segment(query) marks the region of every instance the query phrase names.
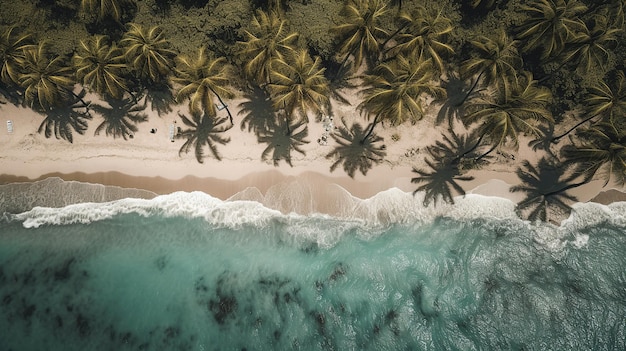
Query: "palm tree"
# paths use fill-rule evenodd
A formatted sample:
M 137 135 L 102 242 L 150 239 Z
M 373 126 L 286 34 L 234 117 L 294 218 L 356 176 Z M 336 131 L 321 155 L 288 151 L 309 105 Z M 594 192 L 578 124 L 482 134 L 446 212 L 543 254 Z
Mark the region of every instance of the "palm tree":
M 332 138 L 336 141 L 338 145 L 331 152 L 326 155 L 326 159 L 335 159 L 334 163 L 330 166 L 331 173 L 342 163 L 344 171 L 353 179 L 355 174 L 358 169 L 364 176 L 376 164 L 380 164 L 386 154 L 385 145 L 376 145 L 384 140 L 383 138 L 373 133 L 366 137 L 366 131 L 360 124 L 355 123 L 348 129 L 345 120 L 342 119 L 343 126 L 338 127 L 335 133 L 331 134 Z
M 602 115 L 604 120 L 613 120 L 619 118 L 623 118 L 626 114 L 626 77 L 623 70 L 619 70 L 610 75 L 614 78 L 608 84 L 603 80 L 590 88 L 589 96 L 584 101 L 590 115 Z
M 118 99 L 122 97 L 123 93 L 128 90 L 122 74 L 126 66 L 120 51 L 115 45 L 109 46 L 106 36 L 96 36 L 87 40 L 81 40 L 78 48 L 72 59 L 78 80 L 85 86 L 102 96 L 110 96 Z
M 578 142 L 565 146 L 560 150 L 566 164 L 575 164 L 577 173 L 583 176 L 588 181 L 592 179 L 600 170 L 604 170 L 605 187 L 611 179 L 621 186 L 626 185 L 626 130 L 625 126 L 626 124 L 623 120 L 619 123 L 608 121 L 601 121 L 590 127 L 577 132 Z
M 57 139 L 62 138 L 73 144 L 73 130 L 83 136 L 88 127 L 88 122 L 92 117 L 88 110 L 84 109 L 79 99 L 75 99 L 74 104 L 65 104 L 54 107 L 46 112 L 46 117 L 40 125 L 38 129 L 39 134 L 43 132 L 46 138 L 50 138 L 54 134 Z M 86 92 L 83 90 L 79 96 L 84 99 Z
M 567 191 L 580 186 L 586 183 L 585 181 L 573 183 L 577 176 L 570 172 L 570 167 L 565 166 L 543 157 L 539 161 L 536 167 L 526 160 L 523 161 L 523 165 L 515 172 L 523 184 L 512 186 L 510 192 L 522 192 L 526 193 L 526 197 L 516 205 L 520 211 L 527 213 L 527 219 L 534 221 L 548 221 L 550 213 L 555 213 L 562 217 L 571 211 L 570 203 L 577 201 L 576 197 L 566 193 Z
M 147 114 L 140 112 L 146 109 L 145 101 L 143 105 L 137 105 L 135 99 L 131 98 L 116 99 L 112 98 L 105 98 L 106 103 L 111 107 L 94 104 L 89 106 L 103 117 L 103 122 L 97 126 L 94 135 L 99 135 L 102 130 L 105 130 L 106 136 L 112 135 L 114 138 L 121 137 L 126 141 L 129 137 L 133 138 L 134 134 L 138 129 L 136 123 L 146 122 L 148 118 Z
M 157 26 L 150 27 L 149 29 L 135 23 L 128 23 L 129 29 L 124 34 L 120 41 L 120 45 L 124 52 L 124 56 L 131 69 L 134 71 L 135 75 L 147 85 L 161 82 L 170 73 L 172 66 L 171 62 L 177 53 L 170 48 L 169 41 L 166 39 L 162 29 Z
M 83 13 L 90 14 L 96 13 L 99 20 L 101 20 L 108 16 L 110 16 L 114 20 L 119 22 L 122 15 L 122 8 L 127 5 L 133 5 L 135 1 L 131 0 L 81 0 L 81 8 Z
M 556 143 L 561 139 L 577 129 L 584 124 L 595 119 L 611 122 L 621 120 L 626 114 L 626 78 L 623 71 L 617 71 L 608 75 L 612 78 L 608 83 L 601 81 L 588 88 L 589 92 L 584 100 L 584 110 L 585 118 L 564 132 L 557 136 L 552 137 L 551 142 Z
M 62 105 L 67 100 L 70 95 L 78 96 L 72 92 L 75 83 L 72 77 L 72 71 L 70 67 L 65 66 L 61 57 L 50 58 L 47 52 L 47 44 L 43 42 L 24 51 L 24 57 L 19 59 L 22 72 L 18 79 L 19 85 L 25 89 L 24 94 L 24 102 L 32 108 L 47 111 L 54 107 Z M 81 100 L 86 107 L 88 104 Z
M 217 160 L 221 160 L 221 156 L 217 150 L 216 143 L 226 145 L 231 139 L 220 134 L 230 129 L 233 125 L 227 126 L 223 125 L 227 118 L 217 118 L 214 114 L 212 115 L 210 110 L 205 110 L 201 113 L 191 112 L 191 119 L 181 113 L 179 115 L 185 125 L 190 127 L 179 132 L 175 137 L 180 139 L 185 138 L 187 139 L 181 147 L 178 154 L 187 153 L 193 148 L 194 149 L 196 158 L 199 163 L 203 163 L 204 153 L 204 146 L 206 145 Z
M 613 54 L 609 46 L 618 42 L 618 34 L 623 31 L 621 28 L 611 27 L 609 26 L 607 17 L 603 16 L 594 16 L 592 22 L 593 23 L 591 29 L 585 25 L 580 30 L 571 41 L 571 49 L 568 49 L 563 59 L 563 62 L 570 62 L 573 60 L 578 63 L 578 67 L 585 74 L 589 73 L 594 67 L 600 67 L 603 71 L 606 64 Z
M 308 136 L 308 129 L 305 123 L 301 121 L 292 121 L 286 118 L 275 118 L 270 124 L 267 130 L 261 132 L 258 136 L 259 143 L 267 143 L 268 145 L 261 154 L 261 159 L 267 161 L 271 154 L 271 159 L 273 162 L 274 166 L 278 166 L 282 158 L 293 168 L 291 152 L 295 151 L 305 156 L 305 152 L 301 147 L 309 142 L 303 139 Z
M 475 40 L 469 41 L 478 55 L 463 62 L 461 66 L 461 75 L 463 79 L 471 77 L 478 74 L 478 80 L 483 76 L 486 85 L 496 84 L 497 89 L 503 89 L 505 94 L 510 89 L 510 85 L 516 83 L 515 80 L 518 75 L 518 71 L 522 66 L 522 60 L 517 49 L 517 42 L 511 39 L 504 30 L 500 30 L 495 38 L 482 36 Z
M 541 137 L 542 133 L 539 123 L 544 122 L 553 123 L 551 112 L 545 107 L 551 100 L 551 94 L 548 89 L 537 86 L 537 83 L 529 72 L 525 72 L 513 87 L 509 90 L 497 90 L 493 96 L 484 95 L 480 98 L 474 100 L 463 120 L 466 126 L 475 123 L 479 123 L 478 130 L 483 135 L 494 145 L 487 153 L 489 153 L 495 149 L 508 143 L 517 148 L 518 143 L 518 133 L 523 133 Z
M 33 44 L 32 35 L 29 33 L 20 34 L 16 33 L 16 27 L 13 26 L 4 31 L 0 37 L 0 62 L 2 65 L 0 78 L 6 85 L 18 84 L 18 79 L 21 72 L 21 62 L 23 62 L 26 50 L 31 50 L 37 47 Z
M 423 108 L 421 103 L 422 95 L 427 94 L 434 96 L 441 96 L 446 92 L 442 89 L 432 85 L 433 72 L 431 59 L 425 59 L 421 57 L 409 58 L 399 55 L 389 62 L 379 64 L 374 70 L 373 74 L 364 76 L 363 81 L 367 87 L 359 92 L 365 97 L 358 107 L 362 111 L 366 111 L 369 115 L 373 115 L 374 119 L 366 136 L 370 135 L 378 121 L 389 120 L 393 125 L 398 125 L 407 121 L 415 122 L 421 119 L 423 115 Z
M 328 97 L 330 93 L 329 84 L 324 74 L 325 68 L 322 67 L 318 56 L 313 61 L 305 49 L 300 49 L 287 56 L 285 60 L 276 60 L 274 69 L 271 73 L 272 82 L 267 87 L 271 94 L 275 109 L 284 109 L 285 113 L 287 119 L 291 120 L 296 111 L 304 121 L 308 121 L 307 115 L 309 111 L 317 114 L 321 114 L 325 112 L 329 103 Z
M 418 6 L 411 12 L 402 11 L 398 17 L 400 24 L 399 34 L 395 38 L 397 45 L 388 50 L 390 56 L 400 53 L 407 57 L 414 56 L 422 56 L 432 59 L 435 67 L 441 72 L 444 70 L 442 55 L 453 54 L 454 50 L 451 45 L 444 42 L 445 38 L 452 32 L 453 28 L 451 21 L 439 12 L 435 15 L 426 10 L 423 6 Z M 393 35 L 388 38 L 395 37 Z
M 239 53 L 243 58 L 245 63 L 244 68 L 244 73 L 260 85 L 265 84 L 270 82 L 271 65 L 276 60 L 282 60 L 286 54 L 293 50 L 294 41 L 299 37 L 297 33 L 287 32 L 287 24 L 285 20 L 281 19 L 277 12 L 273 11 L 267 13 L 258 9 L 256 15 L 252 18 L 251 31 L 244 30 L 245 42 L 237 42 L 241 49 Z
M 525 40 L 524 50 L 533 50 L 537 48 L 542 48 L 541 59 L 543 60 L 553 57 L 562 52 L 568 41 L 570 41 L 576 33 L 584 28 L 584 23 L 577 17 L 586 11 L 586 6 L 577 0 L 533 0 L 531 3 L 522 7 L 529 17 L 518 36 L 519 39 Z
M 381 20 L 388 10 L 386 3 L 382 0 L 348 0 L 342 11 L 342 14 L 346 22 L 331 29 L 341 41 L 339 50 L 339 54 L 345 55 L 339 68 L 338 74 L 345 65 L 349 57 L 353 56 L 355 70 L 360 67 L 365 57 L 378 57 L 381 48 L 378 41 L 388 35 L 387 31 L 381 27 Z
M 211 58 L 204 47 L 200 47 L 198 51 L 197 56 L 194 58 L 182 55 L 177 58 L 177 64 L 172 81 L 182 86 L 175 95 L 176 100 L 179 102 L 189 98 L 189 109 L 192 114 L 200 116 L 204 111 L 212 116 L 218 115 L 213 101 L 213 97 L 217 98 L 222 107 L 224 106 L 228 114 L 231 124 L 233 124 L 233 119 L 229 108 L 222 98 L 230 98 L 234 97 L 234 93 L 227 87 L 230 81 L 230 76 L 228 68 L 225 58 Z

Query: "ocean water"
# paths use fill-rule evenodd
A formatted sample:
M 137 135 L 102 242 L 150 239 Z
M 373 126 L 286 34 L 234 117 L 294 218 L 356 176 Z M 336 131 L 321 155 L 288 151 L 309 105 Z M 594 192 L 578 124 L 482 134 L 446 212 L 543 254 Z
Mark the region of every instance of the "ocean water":
M 571 216 L 559 225 L 531 223 L 519 219 L 510 200 L 471 195 L 457 200 L 457 205 L 423 208 L 420 197 L 392 189 L 344 209 L 334 216 L 283 214 L 252 201 L 222 201 L 201 193 L 177 193 L 148 200 L 125 199 L 107 203 L 83 203 L 60 208 L 37 208 L 15 215 L 5 214 L 0 221 L 0 350 L 514 350 L 626 350 L 626 203 L 576 205 Z

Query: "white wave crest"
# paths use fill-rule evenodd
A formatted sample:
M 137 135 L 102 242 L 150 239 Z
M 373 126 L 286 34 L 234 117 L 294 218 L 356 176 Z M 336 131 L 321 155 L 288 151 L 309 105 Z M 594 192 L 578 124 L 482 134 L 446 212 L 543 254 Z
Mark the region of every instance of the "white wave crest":
M 177 216 L 192 218 L 203 218 L 211 224 L 232 227 L 239 227 L 245 225 L 266 226 L 271 220 L 278 219 L 284 222 L 301 222 L 308 218 L 323 218 L 356 223 L 368 227 L 384 227 L 394 224 L 406 224 L 430 222 L 437 217 L 443 216 L 464 219 L 483 217 L 494 218 L 516 218 L 513 203 L 506 199 L 474 195 L 456 198 L 456 204 L 443 204 L 423 206 L 423 195 L 407 193 L 396 188 L 392 188 L 379 193 L 368 199 L 360 199 L 350 196 L 342 199 L 343 203 L 334 205 L 332 213 L 321 214 L 317 213 L 299 214 L 292 212 L 287 214 L 272 208 L 272 203 L 264 203 L 244 199 L 224 201 L 201 192 L 180 192 L 159 196 L 149 200 L 141 199 L 125 199 L 102 203 L 79 203 L 60 208 L 38 207 L 14 216 L 16 220 L 23 221 L 24 227 L 35 228 L 44 225 L 58 225 L 78 223 L 84 224 L 107 219 L 120 214 L 135 213 L 144 216 L 157 214 L 170 217 Z M 277 207 L 281 207 L 286 200 L 282 197 Z
M 108 219 L 121 214 L 135 213 L 144 216 L 157 214 L 172 217 L 178 216 L 190 218 L 205 218 L 209 223 L 218 224 L 223 223 L 229 226 L 236 227 L 244 224 L 265 225 L 270 218 L 281 214 L 277 211 L 267 208 L 256 202 L 248 201 L 226 202 L 201 192 L 186 193 L 181 191 L 167 195 L 162 195 L 149 200 L 139 199 L 125 199 L 103 203 L 83 203 L 70 205 L 60 208 L 36 207 L 29 211 L 15 215 L 14 218 L 23 222 L 23 226 L 27 228 L 35 228 L 45 225 L 59 225 L 79 223 L 84 224 Z
M 334 203 L 325 207 L 333 210 L 324 214 L 315 212 L 302 214 L 292 212 L 286 213 L 284 204 L 297 201 L 274 195 L 265 198 L 258 192 L 246 191 L 255 196 L 253 202 L 242 195 L 224 201 L 201 192 L 180 192 L 159 196 L 149 200 L 139 199 L 125 199 L 104 203 L 81 203 L 59 208 L 36 207 L 29 211 L 14 215 L 14 219 L 22 221 L 25 228 L 35 228 L 45 225 L 85 224 L 111 218 L 117 215 L 133 213 L 144 216 L 157 215 L 169 217 L 201 218 L 215 226 L 235 229 L 244 226 L 265 227 L 274 223 L 281 223 L 290 235 L 309 241 L 313 241 L 325 247 L 334 245 L 348 231 L 365 238 L 376 236 L 392 225 L 410 225 L 430 223 L 440 216 L 460 220 L 485 219 L 522 221 L 515 212 L 515 203 L 507 199 L 473 194 L 455 198 L 455 204 L 440 203 L 429 206 L 423 206 L 423 193 L 413 194 L 394 188 L 383 191 L 367 199 L 358 199 L 337 186 L 333 199 Z M 558 251 L 569 244 L 578 248 L 585 246 L 590 237 L 576 234 L 583 228 L 587 228 L 605 222 L 620 226 L 626 226 L 626 203 L 615 203 L 607 206 L 594 203 L 580 203 L 573 206 L 572 214 L 558 226 L 525 222 L 535 234 L 535 241 L 548 249 Z M 307 207 L 316 208 L 312 201 Z

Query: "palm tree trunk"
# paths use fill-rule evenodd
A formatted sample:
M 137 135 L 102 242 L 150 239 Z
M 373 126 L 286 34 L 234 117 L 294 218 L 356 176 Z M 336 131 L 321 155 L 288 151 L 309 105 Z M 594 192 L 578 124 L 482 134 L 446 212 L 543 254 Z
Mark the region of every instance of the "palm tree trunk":
M 570 184 L 560 189 L 556 190 L 553 191 L 542 195 L 545 197 L 551 196 L 557 194 L 568 191 L 569 190 L 586 184 L 590 181 L 592 177 L 585 177 L 582 181 L 578 183 Z
M 480 160 L 488 155 L 495 150 L 498 146 L 498 144 L 494 144 L 490 149 L 476 158 L 475 157 L 475 161 L 480 161 Z
M 342 71 L 349 57 L 356 51 L 357 47 L 355 47 L 350 51 L 348 52 L 342 61 L 337 71 L 332 78 L 331 81 L 335 81 L 339 75 Z
M 480 73 L 471 87 L 465 95 L 461 101 L 458 106 L 462 105 L 469 97 L 476 87 L 481 78 L 484 73 L 484 70 L 480 72 Z
M 373 132 L 374 128 L 378 122 L 378 116 L 377 114 L 371 124 L 367 133 L 361 141 L 361 142 L 359 143 L 364 144 L 366 140 L 370 137 Z
M 409 25 L 409 23 L 407 22 L 401 26 L 391 35 L 380 45 L 381 49 L 385 47 L 386 44 L 390 41 L 401 31 Z M 390 48 L 381 53 L 383 57 L 391 48 Z
M 596 115 L 589 117 L 578 123 L 562 134 L 554 137 L 551 140 L 551 142 L 556 144 L 561 138 L 567 135 L 576 129 L 580 126 L 598 116 L 599 115 Z
M 479 147 L 484 137 L 484 133 L 483 135 L 481 135 L 475 145 L 470 148 L 470 149 L 466 151 L 462 154 L 458 156 L 451 162 L 456 163 L 457 163 L 468 154 L 472 152 L 477 148 Z M 485 155 L 481 155 L 482 158 Z
M 133 99 L 133 103 L 136 104 L 138 104 L 138 101 L 136 95 L 131 91 L 129 90 L 131 89 L 124 89 L 131 97 Z
M 230 124 L 234 126 L 233 118 L 231 113 L 228 107 L 223 101 L 220 95 L 215 92 L 213 88 L 210 88 L 210 89 L 214 95 L 218 98 L 218 100 L 222 106 L 224 106 L 225 109 L 229 117 Z
M 89 105 L 82 97 L 77 94 L 72 90 L 68 88 L 63 88 L 71 94 L 84 105 L 82 106 L 88 110 L 89 110 Z

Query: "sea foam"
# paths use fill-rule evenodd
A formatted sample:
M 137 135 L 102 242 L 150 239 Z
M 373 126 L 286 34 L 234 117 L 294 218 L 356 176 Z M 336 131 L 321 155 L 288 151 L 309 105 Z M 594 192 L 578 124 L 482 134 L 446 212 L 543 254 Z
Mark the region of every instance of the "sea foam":
M 86 224 L 91 222 L 105 220 L 117 215 L 133 213 L 143 216 L 159 215 L 169 217 L 202 218 L 213 225 L 237 228 L 246 225 L 262 227 L 274 220 L 286 223 L 302 222 L 311 219 L 319 219 L 358 223 L 365 227 L 384 227 L 396 224 L 421 224 L 430 222 L 435 218 L 444 216 L 462 220 L 479 218 L 516 219 L 515 204 L 506 199 L 476 195 L 457 197 L 455 204 L 440 203 L 436 205 L 423 206 L 423 194 L 413 195 L 396 188 L 391 188 L 366 199 L 353 198 L 334 213 L 328 214 L 315 213 L 304 215 L 293 212 L 285 213 L 272 209 L 271 205 L 249 200 L 221 200 L 201 192 L 177 192 L 167 195 L 158 196 L 150 200 L 130 198 L 102 203 L 80 203 L 59 208 L 43 207 L 36 207 L 30 210 L 13 216 L 17 220 L 22 221 L 25 228 L 35 228 L 45 225 Z
M 202 218 L 213 225 L 234 228 L 245 226 L 264 227 L 275 221 L 303 227 L 303 223 L 312 220 L 334 221 L 336 226 L 341 222 L 353 223 L 365 228 L 378 228 L 393 225 L 410 225 L 430 223 L 436 218 L 445 217 L 463 221 L 477 219 L 508 220 L 521 220 L 516 211 L 515 203 L 507 199 L 503 198 L 471 194 L 455 197 L 455 204 L 439 203 L 435 205 L 423 206 L 423 193 L 414 194 L 395 188 L 391 188 L 366 199 L 360 199 L 352 196 L 342 204 L 335 207 L 335 213 L 324 214 L 314 213 L 305 215 L 292 212 L 284 213 L 276 210 L 272 203 L 244 200 L 221 200 L 202 192 L 177 192 L 167 195 L 161 195 L 149 200 L 128 198 L 104 203 L 80 203 L 59 208 L 37 207 L 11 217 L 16 220 L 22 221 L 25 228 L 35 228 L 45 225 L 61 225 L 77 223 L 85 224 L 112 218 L 117 215 L 133 213 L 143 216 L 159 215 L 169 217 Z M 607 222 L 619 225 L 626 223 L 626 203 L 615 203 L 608 206 L 594 203 L 579 203 L 574 205 L 571 215 L 559 225 L 560 230 L 573 231 Z M 348 228 L 353 226 L 345 223 Z

